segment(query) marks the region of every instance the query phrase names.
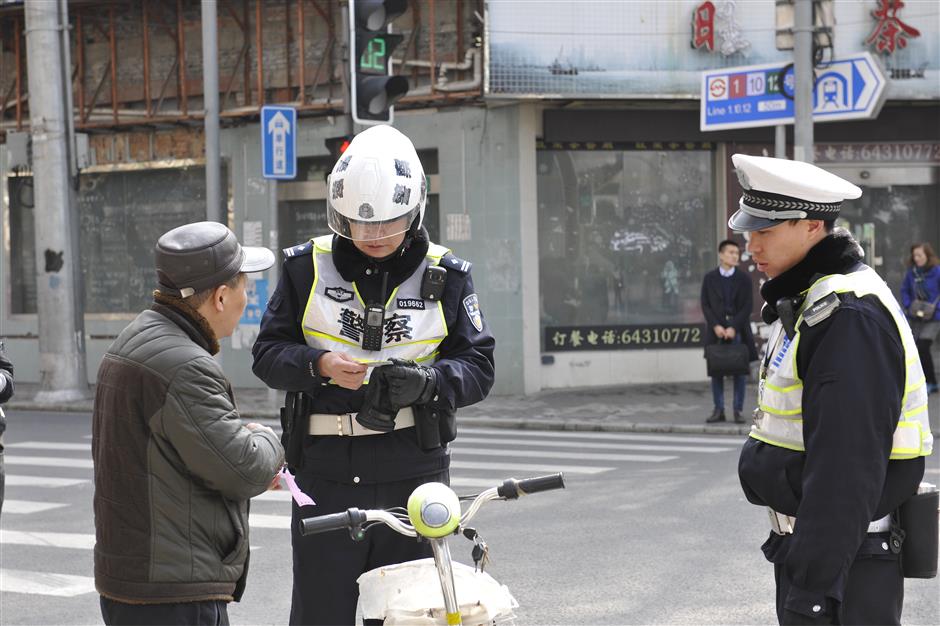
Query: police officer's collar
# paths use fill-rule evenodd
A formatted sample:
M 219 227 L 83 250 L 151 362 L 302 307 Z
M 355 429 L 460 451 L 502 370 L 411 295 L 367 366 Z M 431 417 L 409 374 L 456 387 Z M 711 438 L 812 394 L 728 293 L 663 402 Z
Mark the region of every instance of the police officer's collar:
M 863 250 L 845 229 L 837 228 L 812 248 L 802 260 L 785 272 L 776 277 L 765 282 L 761 288 L 761 295 L 772 312 L 780 299 L 798 297 L 812 285 L 814 276 L 852 272 L 863 260 Z
M 426 256 L 429 246 L 427 231 L 422 227 L 413 236 L 407 237 L 400 248 L 388 258 L 381 260 L 374 259 L 361 252 L 352 241 L 335 235 L 332 248 L 334 263 L 342 277 L 349 282 L 360 280 L 369 275 L 364 274 L 367 269 L 378 269 L 376 276 L 384 272 L 389 272 L 389 285 L 398 285 L 414 272 Z

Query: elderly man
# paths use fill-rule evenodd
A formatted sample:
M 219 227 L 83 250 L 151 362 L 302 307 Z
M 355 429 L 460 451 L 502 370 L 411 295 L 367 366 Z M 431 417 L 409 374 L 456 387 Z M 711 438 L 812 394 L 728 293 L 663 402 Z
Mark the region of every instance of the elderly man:
M 114 341 L 99 368 L 93 418 L 94 500 L 96 535 L 93 572 L 106 624 L 228 624 L 227 602 L 239 600 L 244 590 L 248 560 L 248 499 L 268 489 L 284 461 L 278 435 L 263 425 L 241 422 L 230 386 L 216 358 L 220 339 L 232 335 L 246 304 L 245 273 L 266 270 L 275 260 L 269 249 L 242 247 L 229 229 L 219 223 L 203 222 L 174 228 L 159 239 L 156 248 L 157 289 L 153 306 L 139 315 Z

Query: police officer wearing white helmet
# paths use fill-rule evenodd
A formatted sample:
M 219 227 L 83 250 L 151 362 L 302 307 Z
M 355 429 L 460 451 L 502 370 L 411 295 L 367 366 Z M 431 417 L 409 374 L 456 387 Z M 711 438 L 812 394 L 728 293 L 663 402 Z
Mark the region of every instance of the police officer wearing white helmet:
M 740 454 L 739 477 L 748 501 L 768 508 L 771 528 L 762 552 L 775 568 L 777 616 L 781 624 L 900 624 L 904 585 L 900 553 L 903 540 L 896 510 L 917 491 L 933 441 L 927 418 L 927 394 L 914 340 L 897 302 L 885 282 L 864 262 L 862 249 L 845 230 L 833 228 L 843 200 L 859 198 L 861 189 L 809 163 L 736 154 L 732 158 L 744 190 L 739 209 L 729 221 L 729 228 L 746 234 L 752 260 L 768 278 L 761 288 L 764 321 L 773 324 L 760 369 L 759 399 L 751 433 Z
M 455 410 L 485 399 L 494 381 L 494 340 L 484 320 L 470 274 L 471 264 L 431 241 L 422 225 L 427 198 L 426 176 L 410 139 L 390 126 L 374 126 L 356 136 L 329 175 L 327 210 L 332 233 L 287 249 L 279 283 L 268 304 L 253 352 L 255 373 L 271 387 L 291 392 L 284 422 L 288 462 L 300 488 L 316 501 L 314 506 L 292 506 L 293 590 L 290 624 L 353 624 L 358 596 L 357 578 L 365 571 L 383 565 L 432 556 L 428 546 L 384 528 L 372 528 L 359 543 L 344 533 L 299 536 L 299 518 L 340 512 L 352 507 L 368 509 L 404 506 L 412 489 L 427 481 L 448 482 L 449 454 L 446 444 L 455 437 Z

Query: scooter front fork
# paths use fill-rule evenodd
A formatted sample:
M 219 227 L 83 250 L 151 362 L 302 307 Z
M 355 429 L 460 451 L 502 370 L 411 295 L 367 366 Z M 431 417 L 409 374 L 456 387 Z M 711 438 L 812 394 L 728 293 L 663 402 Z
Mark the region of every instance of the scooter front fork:
M 450 550 L 445 538 L 430 538 L 430 542 L 436 567 L 441 585 L 445 606 L 447 625 L 452 626 L 458 626 L 462 624 L 461 616 L 457 602 Z

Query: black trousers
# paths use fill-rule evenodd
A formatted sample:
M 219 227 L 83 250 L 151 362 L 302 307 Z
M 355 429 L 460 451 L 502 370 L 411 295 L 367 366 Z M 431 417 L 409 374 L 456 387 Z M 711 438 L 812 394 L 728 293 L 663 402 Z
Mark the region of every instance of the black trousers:
M 783 605 L 789 591 L 789 583 L 780 564 L 775 564 L 775 577 L 777 585 L 776 605 L 779 624 L 792 624 L 899 625 L 903 606 L 904 582 L 900 559 L 895 554 L 865 554 L 876 551 L 863 549 L 850 568 L 842 602 L 839 606 L 829 607 L 831 613 L 825 618 L 817 619 L 786 610 Z M 876 535 L 869 535 L 866 541 L 880 545 L 882 539 Z M 886 534 L 883 541 L 888 541 Z
M 290 625 L 333 625 L 354 624 L 359 592 L 356 579 L 367 571 L 378 567 L 432 556 L 430 545 L 399 534 L 383 525 L 377 525 L 369 530 L 362 541 L 355 543 L 344 530 L 302 537 L 299 533 L 299 519 L 306 517 L 340 512 L 352 507 L 363 509 L 382 509 L 399 506 L 404 508 L 411 493 L 419 485 L 428 482 L 449 482 L 449 472 L 397 482 L 365 485 L 338 483 L 302 474 L 298 475 L 298 485 L 315 500 L 316 505 L 301 508 L 293 503 L 292 536 L 293 560 L 293 585 Z
M 931 353 L 932 339 L 917 339 L 916 344 L 927 384 L 937 384 L 937 380 L 933 360 Z
M 227 602 L 223 601 L 208 601 L 162 604 L 127 604 L 100 596 L 100 604 L 103 621 L 109 626 L 127 625 L 132 626 L 228 626 Z

